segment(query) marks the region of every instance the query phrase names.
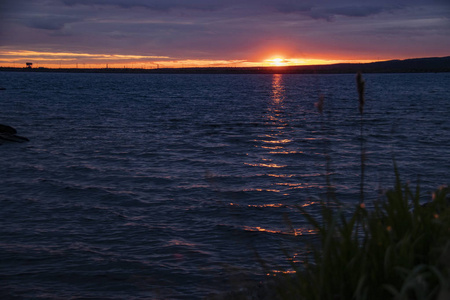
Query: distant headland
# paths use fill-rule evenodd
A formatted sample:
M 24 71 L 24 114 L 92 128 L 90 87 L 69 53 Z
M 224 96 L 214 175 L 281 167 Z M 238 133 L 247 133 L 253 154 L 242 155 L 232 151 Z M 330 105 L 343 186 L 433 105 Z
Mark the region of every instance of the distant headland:
M 418 73 L 441 72 L 450 72 L 450 56 L 445 57 L 416 58 L 412 59 L 383 61 L 370 63 L 344 63 L 325 65 L 287 66 L 267 67 L 206 67 L 184 68 L 161 68 L 151 69 L 129 68 L 98 68 L 94 69 L 78 68 L 32 68 L 32 64 L 28 62 L 25 68 L 0 67 L 0 71 L 33 72 L 52 72 L 75 73 L 131 73 L 166 74 L 340 74 L 361 72 L 366 73 Z

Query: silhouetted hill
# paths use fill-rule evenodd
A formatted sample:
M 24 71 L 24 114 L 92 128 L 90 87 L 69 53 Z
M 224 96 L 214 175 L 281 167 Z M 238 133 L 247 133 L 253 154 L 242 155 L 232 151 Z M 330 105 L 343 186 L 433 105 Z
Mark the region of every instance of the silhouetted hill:
M 99 69 L 63 69 L 35 68 L 31 69 L 27 68 L 12 68 L 0 67 L 0 71 L 15 71 L 38 72 L 59 72 L 94 73 L 132 73 L 177 74 L 271 74 L 275 73 L 288 74 L 328 74 L 351 73 L 361 72 L 366 73 L 415 73 L 438 72 L 450 72 L 450 56 L 445 57 L 421 58 L 399 60 L 394 60 L 361 64 L 362 63 L 346 63 L 326 65 L 293 66 L 279 67 L 216 67 L 194 68 L 172 68 L 150 69 L 130 69 L 126 68 L 122 69 L 109 68 Z
M 341 64 L 321 66 L 316 66 L 317 70 L 320 71 L 342 73 L 353 73 L 359 71 L 366 73 L 399 73 L 406 72 L 404 73 L 415 72 L 450 72 L 450 56 L 446 57 L 438 58 L 421 58 L 401 60 L 394 60 L 370 63 L 362 64 Z

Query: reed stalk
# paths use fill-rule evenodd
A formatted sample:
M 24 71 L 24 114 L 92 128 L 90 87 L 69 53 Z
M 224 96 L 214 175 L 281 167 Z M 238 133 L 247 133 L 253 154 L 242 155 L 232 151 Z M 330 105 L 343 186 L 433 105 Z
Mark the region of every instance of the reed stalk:
M 356 80 L 358 95 L 359 102 L 360 122 L 360 163 L 361 167 L 360 184 L 360 203 L 364 203 L 365 199 L 364 187 L 366 154 L 363 131 L 364 123 L 363 114 L 364 110 L 365 98 L 364 91 L 365 93 L 365 82 L 360 72 L 358 72 L 356 76 Z

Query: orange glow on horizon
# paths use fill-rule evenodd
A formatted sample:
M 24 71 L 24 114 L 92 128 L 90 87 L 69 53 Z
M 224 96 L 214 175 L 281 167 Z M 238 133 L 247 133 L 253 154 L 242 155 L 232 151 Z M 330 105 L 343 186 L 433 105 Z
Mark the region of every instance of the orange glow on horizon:
M 267 59 L 261 62 L 261 66 L 270 67 L 270 66 L 274 67 L 293 66 L 318 65 L 336 64 L 341 63 L 366 63 L 373 62 L 381 60 L 360 60 L 338 59 L 330 59 L 308 58 L 283 58 L 279 56 L 273 56 L 273 58 Z
M 280 57 L 276 57 L 272 59 L 268 59 L 264 61 L 268 63 L 267 64 L 274 66 L 284 66 L 288 65 L 288 61 Z
M 0 48 L 0 67 L 25 67 L 25 62 L 33 62 L 33 67 L 54 68 L 120 68 L 143 69 L 170 68 L 189 68 L 226 67 L 230 68 L 237 67 L 275 67 L 330 64 L 348 62 L 360 63 L 377 61 L 375 60 L 358 60 L 306 58 L 286 58 L 275 54 L 271 58 L 260 61 L 256 61 L 241 59 L 228 60 L 188 59 L 179 59 L 166 56 L 146 55 L 103 54 L 95 54 L 83 53 L 38 51 L 2 49 Z

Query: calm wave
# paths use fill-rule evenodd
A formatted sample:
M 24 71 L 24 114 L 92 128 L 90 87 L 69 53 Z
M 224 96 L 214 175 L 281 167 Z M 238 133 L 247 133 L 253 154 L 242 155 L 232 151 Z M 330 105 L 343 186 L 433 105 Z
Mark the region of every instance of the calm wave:
M 18 134 L 30 138 L 28 143 L 5 143 L 0 146 L 0 166 L 2 181 L 0 188 L 0 273 L 2 298 L 67 299 L 80 297 L 100 299 L 194 299 L 240 286 L 244 283 L 264 278 L 266 271 L 258 260 L 255 251 L 275 269 L 286 269 L 287 263 L 281 248 L 289 248 L 297 260 L 301 260 L 305 242 L 314 237 L 294 205 L 306 206 L 314 213 L 318 208 L 318 201 L 327 197 L 330 186 L 339 200 L 348 205 L 359 203 L 361 172 L 361 152 L 365 152 L 364 191 L 368 205 L 394 183 L 393 158 L 397 161 L 402 179 L 415 183 L 419 177 L 424 201 L 440 184 L 448 184 L 450 125 L 449 74 L 366 74 L 366 105 L 363 119 L 359 116 L 354 75 L 181 75 L 0 73 L 0 99 L 1 123 L 16 127 Z M 323 116 L 318 113 L 315 104 L 322 94 L 325 100 Z

